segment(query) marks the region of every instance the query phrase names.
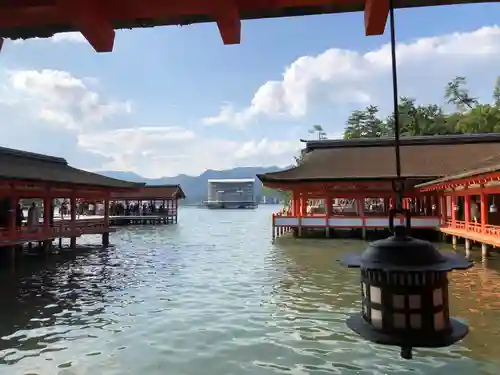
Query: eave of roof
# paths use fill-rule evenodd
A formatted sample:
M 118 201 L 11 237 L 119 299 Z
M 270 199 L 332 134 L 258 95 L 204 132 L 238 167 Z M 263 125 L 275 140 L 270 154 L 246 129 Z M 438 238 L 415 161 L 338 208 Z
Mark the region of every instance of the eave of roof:
M 478 176 L 488 175 L 493 173 L 500 172 L 500 163 L 498 162 L 500 159 L 500 154 L 497 154 L 483 160 L 478 163 L 479 168 L 473 168 L 462 172 L 449 175 L 416 185 L 417 188 L 427 187 L 444 183 L 449 182 L 471 178 Z
M 256 176 L 264 183 L 280 183 L 284 184 L 304 182 L 383 180 L 396 178 L 395 158 L 393 149 L 394 139 L 357 139 L 351 140 L 308 141 L 302 164 L 290 169 Z M 402 165 L 402 177 L 407 179 L 434 180 L 445 176 L 483 167 L 489 167 L 493 164 L 492 155 L 500 155 L 500 134 L 480 134 L 474 135 L 419 137 L 410 137 L 402 139 L 401 153 Z
M 237 3 L 240 19 L 245 20 L 325 14 L 361 11 L 365 8 L 365 1 L 342 1 L 312 0 L 308 2 L 312 5 L 303 5 L 299 2 L 275 2 L 282 6 L 270 6 L 268 1 L 253 0 L 253 1 Z M 14 22 L 20 8 L 26 9 L 35 7 L 50 8 L 54 7 L 55 0 L 19 1 L 12 0 L 10 1 L 3 1 L 0 7 L 0 12 L 9 22 L 8 26 L 0 24 L 0 37 L 12 39 L 24 39 L 38 37 L 50 37 L 57 33 L 79 31 L 72 19 L 52 21 L 58 17 L 38 17 L 37 25 L 30 24 L 16 25 Z M 161 4 L 161 0 L 157 0 L 157 4 L 164 9 L 163 15 L 154 17 L 150 15 L 145 17 L 141 14 L 133 15 L 124 18 L 122 14 L 126 14 L 126 7 L 119 8 L 122 16 L 115 20 L 110 13 L 110 25 L 116 29 L 126 29 L 148 27 L 176 25 L 187 25 L 199 23 L 215 22 L 216 18 L 206 11 L 207 5 L 199 11 L 193 9 L 187 13 L 179 14 L 168 12 L 168 8 Z M 395 0 L 395 7 L 400 8 L 460 4 L 496 2 L 493 0 Z M 194 7 L 186 2 L 187 6 Z M 146 7 L 147 2 L 142 1 Z
M 120 189 L 134 189 L 139 188 L 145 185 L 144 183 L 137 183 L 111 178 L 69 166 L 67 162 L 64 158 L 56 157 L 35 153 L 2 147 L 0 147 L 0 179 L 7 180 L 32 181 L 92 187 Z
M 476 134 L 463 134 L 443 135 L 400 137 L 400 146 L 427 145 L 438 145 L 461 144 L 493 143 L 500 142 L 500 133 L 480 133 Z M 394 147 L 394 137 L 380 137 L 376 138 L 335 139 L 319 140 L 299 140 L 306 144 L 306 151 L 311 151 L 317 149 L 322 149 L 360 147 Z

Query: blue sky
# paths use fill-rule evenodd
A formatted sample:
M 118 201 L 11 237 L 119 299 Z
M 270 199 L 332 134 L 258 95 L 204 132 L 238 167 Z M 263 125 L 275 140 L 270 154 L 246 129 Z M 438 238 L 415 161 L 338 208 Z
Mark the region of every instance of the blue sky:
M 389 36 L 365 37 L 362 13 L 251 21 L 243 22 L 241 45 L 224 46 L 215 24 L 135 30 L 118 32 L 113 53 L 98 54 L 78 35 L 18 43 L 6 42 L 1 55 L 0 76 L 2 87 L 0 110 L 5 135 L 0 142 L 4 146 L 63 156 L 75 166 L 92 170 L 112 169 L 133 171 L 149 178 L 181 173 L 198 174 L 207 169 L 222 169 L 246 165 L 289 165 L 300 146 L 298 139 L 309 137 L 307 131 L 312 124 L 322 124 L 331 138 L 340 136 L 349 112 L 371 104 L 379 105 L 383 113 L 389 113 L 391 100 L 387 50 L 380 50 L 389 40 Z M 471 90 L 484 101 L 488 101 L 495 77 L 500 74 L 500 31 L 494 18 L 500 11 L 500 4 L 473 5 L 424 8 L 397 11 L 397 36 L 402 44 L 400 61 L 401 95 L 415 96 L 421 102 L 442 102 L 443 88 L 447 81 L 457 75 L 467 76 Z

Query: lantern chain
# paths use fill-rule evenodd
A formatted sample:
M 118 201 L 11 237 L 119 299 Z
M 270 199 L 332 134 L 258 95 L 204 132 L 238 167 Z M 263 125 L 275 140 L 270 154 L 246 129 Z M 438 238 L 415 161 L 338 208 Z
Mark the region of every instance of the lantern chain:
M 402 205 L 404 190 L 403 192 L 404 185 L 401 176 L 401 167 L 400 144 L 400 130 L 398 86 L 397 74 L 396 45 L 395 27 L 394 6 L 394 0 L 389 0 L 390 31 L 391 47 L 391 56 L 393 95 L 394 117 L 394 140 L 395 138 L 394 146 L 396 166 L 396 173 L 397 179 L 393 185 L 394 190 L 397 195 L 396 207 L 397 211 L 402 209 Z

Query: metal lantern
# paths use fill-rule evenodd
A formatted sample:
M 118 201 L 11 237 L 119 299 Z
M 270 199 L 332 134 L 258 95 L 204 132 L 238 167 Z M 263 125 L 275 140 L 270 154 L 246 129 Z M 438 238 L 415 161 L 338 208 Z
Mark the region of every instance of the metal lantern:
M 410 216 L 407 210 L 391 210 L 389 217 L 389 226 L 394 235 L 389 238 L 371 243 L 363 254 L 351 254 L 342 260 L 343 266 L 361 268 L 362 312 L 351 316 L 346 322 L 349 328 L 371 342 L 401 347 L 401 356 L 406 359 L 412 359 L 412 347 L 439 347 L 448 346 L 460 340 L 468 334 L 467 325 L 449 317 L 448 286 L 447 272 L 457 269 L 469 269 L 473 264 L 463 257 L 453 253 L 445 254 L 439 252 L 431 243 L 413 238 L 407 235 L 410 224 Z M 396 213 L 405 213 L 407 227 L 393 225 Z
M 493 197 L 493 201 L 489 208 L 489 212 L 492 213 L 497 213 L 498 210 L 496 205 L 495 202 L 495 197 Z

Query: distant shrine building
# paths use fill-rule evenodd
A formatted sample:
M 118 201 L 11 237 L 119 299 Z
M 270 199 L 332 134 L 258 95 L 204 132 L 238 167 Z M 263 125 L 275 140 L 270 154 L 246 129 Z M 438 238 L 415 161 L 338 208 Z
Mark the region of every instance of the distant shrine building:
M 365 139 L 305 141 L 302 164 L 283 171 L 264 174 L 257 176 L 266 187 L 291 192 L 290 205 L 281 212 L 273 215 L 273 237 L 290 230 L 300 237 L 312 231 L 324 230 L 328 238 L 334 230 L 342 229 L 358 230 L 362 237 L 366 237 L 367 231 L 388 229 L 388 211 L 394 205 L 396 198 L 392 185 L 396 177 L 393 138 L 369 138 Z M 496 204 L 500 203 L 500 134 L 476 134 L 472 135 L 460 135 L 405 137 L 401 139 L 402 176 L 404 180 L 404 207 L 412 212 L 412 228 L 419 230 L 437 230 L 452 236 L 455 244 L 458 238 L 465 238 L 466 247 L 470 248 L 470 241 L 477 241 L 487 245 L 500 246 L 500 217 Z M 399 218 L 399 223 L 404 225 L 404 218 Z
M 254 208 L 257 206 L 255 194 L 255 179 L 251 178 L 247 179 L 208 179 L 208 198 L 205 205 L 209 208 L 218 209 L 233 209 Z

